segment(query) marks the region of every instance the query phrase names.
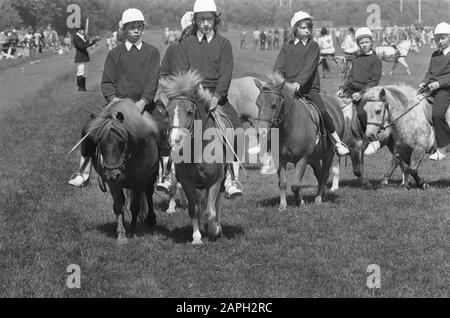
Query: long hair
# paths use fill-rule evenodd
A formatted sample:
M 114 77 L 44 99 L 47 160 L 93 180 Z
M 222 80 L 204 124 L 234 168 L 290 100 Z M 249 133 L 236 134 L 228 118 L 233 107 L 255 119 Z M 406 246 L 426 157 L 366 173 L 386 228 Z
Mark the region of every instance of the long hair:
M 291 42 L 293 42 L 297 36 L 298 28 L 302 23 L 306 23 L 307 27 L 310 31 L 310 34 L 309 39 L 312 39 L 313 37 L 313 21 L 310 19 L 305 19 L 300 21 L 299 21 L 294 25 L 293 32 L 291 36 Z
M 220 16 L 222 15 L 219 13 L 214 12 L 214 22 L 213 29 L 216 34 L 218 33 L 218 29 L 220 25 L 221 21 Z M 196 19 L 198 15 L 198 13 L 194 13 L 193 21 L 193 25 L 191 34 L 195 35 L 196 34 L 197 34 L 199 28 L 196 22 Z

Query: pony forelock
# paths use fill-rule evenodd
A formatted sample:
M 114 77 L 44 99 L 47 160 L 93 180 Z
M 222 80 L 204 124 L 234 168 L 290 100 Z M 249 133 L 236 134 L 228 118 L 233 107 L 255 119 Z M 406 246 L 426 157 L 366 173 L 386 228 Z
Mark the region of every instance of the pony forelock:
M 163 92 L 169 99 L 179 96 L 190 96 L 202 81 L 203 79 L 201 75 L 197 71 L 189 70 L 185 72 L 181 72 L 165 80 L 161 80 Z
M 113 131 L 122 139 L 126 140 L 130 136 L 134 138 L 144 138 L 149 132 L 156 136 L 158 133 L 157 125 L 150 116 L 144 116 L 140 113 L 132 100 L 128 99 L 124 99 L 113 103 L 111 103 L 104 108 L 99 108 L 95 114 L 95 118 L 90 122 L 87 128 L 87 131 L 96 142 L 100 142 Z M 123 116 L 124 120 L 122 121 L 117 117 L 120 112 Z

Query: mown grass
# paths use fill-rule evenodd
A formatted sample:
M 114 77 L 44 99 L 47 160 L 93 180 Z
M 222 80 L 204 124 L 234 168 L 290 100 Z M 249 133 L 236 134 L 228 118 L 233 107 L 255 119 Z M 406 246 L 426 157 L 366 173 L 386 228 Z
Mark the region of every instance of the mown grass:
M 203 247 L 190 246 L 191 228 L 186 210 L 170 216 L 164 213 L 166 206 L 165 197 L 155 194 L 159 226 L 151 230 L 141 225 L 138 236 L 125 246 L 118 246 L 115 241 L 115 220 L 110 196 L 102 194 L 94 181 L 88 188 L 77 190 L 66 185 L 67 179 L 76 167 L 78 157 L 64 157 L 76 140 L 89 111 L 104 101 L 99 91 L 80 96 L 74 92 L 71 74 L 61 76 L 41 91 L 25 99 L 20 109 L 10 110 L 1 121 L 0 204 L 0 295 L 4 297 L 320 297 L 449 297 L 449 249 L 450 163 L 424 162 L 421 172 L 433 187 L 427 191 L 399 188 L 400 174 L 396 172 L 393 185 L 381 188 L 377 184 L 389 161 L 388 153 L 384 150 L 367 160 L 366 170 L 372 186 L 365 188 L 359 187 L 352 174 L 350 165 L 342 170 L 342 189 L 336 194 L 326 194 L 324 205 L 316 206 L 312 204 L 316 183 L 309 169 L 303 183 L 308 205 L 302 209 L 292 206 L 293 198 L 289 197 L 290 208 L 284 213 L 277 212 L 278 192 L 276 176 L 263 176 L 250 167 L 242 177 L 245 195 L 241 201 L 224 201 L 223 238 L 215 242 L 206 241 Z M 275 57 L 275 52 L 257 52 L 235 49 L 235 76 L 269 72 Z M 82 284 L 80 291 L 66 289 L 66 269 L 71 263 L 81 266 Z M 411 56 L 410 62 L 416 75 L 412 78 L 397 76 L 393 80 L 405 79 L 416 85 L 427 65 L 428 55 Z M 380 290 L 373 291 L 366 288 L 367 268 L 371 264 L 379 264 L 382 273 Z M 322 83 L 327 92 L 332 93 L 338 87 L 335 71 Z M 102 60 L 93 63 L 97 71 L 101 69 Z M 392 78 L 385 78 L 384 83 L 392 82 Z

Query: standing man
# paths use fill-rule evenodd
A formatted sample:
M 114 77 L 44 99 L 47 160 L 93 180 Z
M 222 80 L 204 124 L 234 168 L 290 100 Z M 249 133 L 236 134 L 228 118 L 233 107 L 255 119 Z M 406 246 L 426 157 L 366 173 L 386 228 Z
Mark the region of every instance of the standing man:
M 450 143 L 450 128 L 446 120 L 446 114 L 449 108 L 450 102 L 450 24 L 443 22 L 436 26 L 434 34 L 438 50 L 433 53 L 430 61 L 429 68 L 424 79 L 419 86 L 422 89 L 427 87 L 434 98 L 434 103 L 432 113 L 432 119 L 436 134 L 437 151 L 429 157 L 431 160 L 438 161 L 445 159 L 446 155 L 446 148 Z
M 87 64 L 90 60 L 89 54 L 87 49 L 92 46 L 98 41 L 95 39 L 91 41 L 85 38 L 85 33 L 84 26 L 81 25 L 77 30 L 73 40 L 76 51 L 75 58 L 75 62 L 77 65 L 77 81 L 78 91 L 86 91 Z
M 230 118 L 235 129 L 241 127 L 240 119 L 235 110 L 228 100 L 228 92 L 232 78 L 233 66 L 233 58 L 232 47 L 230 41 L 224 38 L 216 32 L 220 23 L 220 14 L 218 14 L 216 5 L 213 0 L 196 0 L 194 6 L 193 31 L 193 35 L 184 40 L 180 45 L 180 70 L 185 71 L 190 69 L 197 70 L 204 79 L 202 86 L 213 93 L 213 101 L 210 107 L 210 111 L 214 111 L 219 105 Z M 240 164 L 239 162 L 234 162 L 230 165 L 232 169 L 228 169 L 225 184 L 225 189 L 227 198 L 234 198 L 242 196 L 242 184 L 238 181 Z
M 125 42 L 121 44 L 108 53 L 105 63 L 101 84 L 102 93 L 109 104 L 127 98 L 132 99 L 140 112 L 152 108 L 158 85 L 160 66 L 160 56 L 156 47 L 142 41 L 142 36 L 145 24 L 145 19 L 143 13 L 137 9 L 132 8 L 124 11 L 122 17 L 122 21 L 125 38 Z M 95 142 L 88 137 L 83 143 L 81 147 L 81 159 L 79 171 L 72 176 L 69 184 L 76 187 L 82 187 L 86 186 L 89 180 L 91 167 L 91 160 L 95 153 Z M 157 122 L 159 127 L 160 124 L 156 118 L 154 118 Z M 83 136 L 86 132 L 83 128 Z

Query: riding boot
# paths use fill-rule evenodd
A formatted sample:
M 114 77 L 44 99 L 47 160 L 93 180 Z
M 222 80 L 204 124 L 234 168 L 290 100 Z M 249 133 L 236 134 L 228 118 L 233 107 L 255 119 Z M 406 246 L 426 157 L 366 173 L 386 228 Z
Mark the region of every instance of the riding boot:
M 92 158 L 86 157 L 81 156 L 80 163 L 80 167 L 78 171 L 78 172 L 73 175 L 72 176 L 68 183 L 73 186 L 80 188 L 84 187 L 88 185 L 92 168 Z
M 239 177 L 239 173 L 240 163 L 236 162 L 231 163 L 233 164 L 228 165 L 228 168 L 226 176 L 225 185 L 226 197 L 229 199 L 234 199 L 240 197 L 243 195 L 242 186 L 238 179 Z
M 380 141 L 376 140 L 378 141 L 370 142 L 368 146 L 364 152 L 364 155 L 368 156 L 369 155 L 375 154 L 381 147 L 381 145 Z
M 78 91 L 83 91 L 82 81 L 83 77 L 81 76 L 77 76 L 77 83 Z
M 82 79 L 81 83 L 82 85 L 82 91 L 85 92 L 86 92 L 86 77 L 83 76 Z
M 163 192 L 169 195 L 174 195 L 176 191 L 177 181 L 173 172 L 172 171 L 172 160 L 168 157 L 164 157 L 162 158 L 161 169 L 161 174 L 160 172 L 161 177 L 158 182 L 156 187 L 158 191 Z
M 331 134 L 331 135 L 335 142 L 336 152 L 339 157 L 345 156 L 346 155 L 350 153 L 350 152 L 348 148 L 341 140 L 337 132 L 335 132 Z

